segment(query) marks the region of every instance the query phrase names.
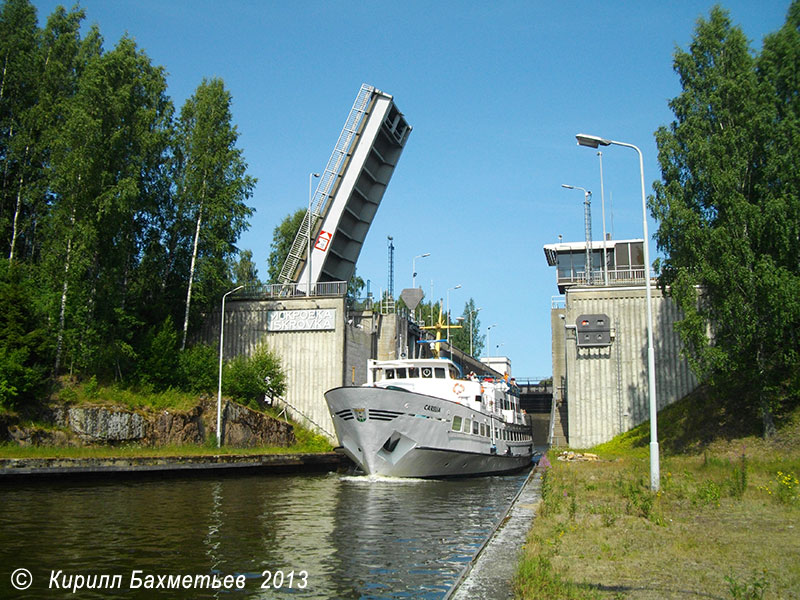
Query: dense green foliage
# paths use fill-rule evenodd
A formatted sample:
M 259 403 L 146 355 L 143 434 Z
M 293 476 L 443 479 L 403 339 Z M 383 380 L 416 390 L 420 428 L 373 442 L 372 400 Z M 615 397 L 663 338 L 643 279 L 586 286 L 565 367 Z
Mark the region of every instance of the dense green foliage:
M 663 181 L 656 183 L 651 209 L 660 226 L 655 239 L 666 258 L 659 264 L 661 286 L 669 290 L 686 316 L 677 326 L 692 366 L 700 377 L 727 391 L 740 407 L 762 414 L 766 435 L 773 431 L 772 416 L 800 402 L 800 163 L 800 72 L 800 3 L 794 1 L 783 29 L 765 38 L 761 55 L 754 55 L 741 29 L 732 25 L 725 10 L 714 7 L 708 20 L 700 19 L 688 51 L 676 50 L 674 65 L 684 91 L 670 102 L 676 120 L 656 132 Z
M 108 51 L 96 26 L 81 37 L 82 9 L 56 9 L 41 29 L 30 0 L 5 0 L 0 5 L 0 238 L 4 259 L 0 267 L 0 403 L 14 407 L 33 399 L 52 377 L 65 373 L 124 382 L 142 382 L 158 387 L 186 384 L 206 389 L 205 373 L 188 376 L 181 370 L 213 362 L 207 348 L 183 357 L 180 352 L 190 334 L 236 280 L 255 278 L 255 271 L 243 257 L 236 266 L 237 241 L 252 211 L 246 204 L 256 181 L 248 175 L 231 112 L 231 98 L 220 79 L 204 80 L 177 116 L 167 92 L 165 69 L 155 65 L 128 35 Z
M 456 321 L 461 327 L 455 329 L 451 328 L 450 336 L 452 344 L 457 348 L 468 354 L 470 353 L 470 327 L 472 332 L 472 355 L 480 357 L 484 348 L 485 335 L 480 334 L 480 324 L 479 313 L 476 309 L 474 298 L 470 298 L 466 303 L 460 320 L 452 319 L 451 323 Z M 490 355 L 492 355 L 491 349 L 487 349 Z
M 300 209 L 288 215 L 275 227 L 268 260 L 268 283 L 273 284 L 279 283 L 279 278 L 281 270 L 307 211 L 306 209 Z
M 263 345 L 256 349 L 252 356 L 238 356 L 228 362 L 223 375 L 223 389 L 227 394 L 245 404 L 252 404 L 257 407 L 260 401 L 267 397 L 271 398 L 284 395 L 286 387 L 286 380 L 278 358 Z

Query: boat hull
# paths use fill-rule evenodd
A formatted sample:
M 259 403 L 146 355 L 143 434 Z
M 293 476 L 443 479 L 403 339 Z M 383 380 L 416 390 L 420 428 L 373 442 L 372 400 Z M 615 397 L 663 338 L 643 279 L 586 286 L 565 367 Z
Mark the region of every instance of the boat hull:
M 377 387 L 341 387 L 328 391 L 325 395 L 339 440 L 344 452 L 367 474 L 396 477 L 460 477 L 512 472 L 531 465 L 532 444 L 530 440 L 517 442 L 492 439 L 490 426 L 498 430 L 506 427 L 499 419 L 452 401 L 402 390 Z M 455 417 L 485 424 L 486 435 L 452 431 L 452 422 Z

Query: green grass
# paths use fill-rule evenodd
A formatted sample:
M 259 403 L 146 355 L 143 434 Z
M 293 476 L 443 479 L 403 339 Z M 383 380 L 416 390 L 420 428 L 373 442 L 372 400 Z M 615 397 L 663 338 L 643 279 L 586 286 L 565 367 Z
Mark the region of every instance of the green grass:
M 288 447 L 272 446 L 245 448 L 224 446 L 219 448 L 202 445 L 182 445 L 144 446 L 133 444 L 118 446 L 82 446 L 76 447 L 32 446 L 22 447 L 6 443 L 0 445 L 0 458 L 13 459 L 38 458 L 129 458 L 202 456 L 313 453 L 326 452 L 318 447 L 300 443 Z
M 169 409 L 186 411 L 197 405 L 198 395 L 171 389 L 156 392 L 147 386 L 139 388 L 130 388 L 113 385 L 99 385 L 94 378 L 86 382 L 61 385 L 60 389 L 54 393 L 54 400 L 58 403 L 77 405 L 113 406 L 136 410 L 148 409 L 159 410 Z
M 109 458 L 191 456 L 276 454 L 303 453 L 320 453 L 332 451 L 333 447 L 325 437 L 318 435 L 296 423 L 288 421 L 293 425 L 296 443 L 289 447 L 271 446 L 244 448 L 224 446 L 218 449 L 212 436 L 203 444 L 152 446 L 129 444 L 114 446 L 20 446 L 8 443 L 0 443 L 0 458 Z M 145 388 L 137 389 L 100 385 L 93 379 L 82 383 L 64 383 L 54 395 L 51 404 L 112 407 L 136 411 L 159 411 L 164 410 L 189 411 L 203 400 L 196 395 L 171 389 L 158 392 Z M 46 430 L 59 429 L 50 423 L 20 418 L 19 424 Z M 278 418 L 277 411 L 268 408 L 260 411 L 274 418 Z
M 720 424 L 705 412 L 718 413 L 718 408 L 695 397 L 695 406 L 686 401 L 659 413 L 659 435 L 663 441 L 659 492 L 649 490 L 648 424 L 591 450 L 601 456 L 601 462 L 569 463 L 554 460 L 543 479 L 542 501 L 520 557 L 515 582 L 516 598 L 660 598 L 712 597 L 717 598 L 800 598 L 800 552 L 797 541 L 800 519 L 800 409 L 785 419 L 777 437 L 766 442 L 738 424 L 733 435 L 728 429 L 715 437 L 709 432 Z

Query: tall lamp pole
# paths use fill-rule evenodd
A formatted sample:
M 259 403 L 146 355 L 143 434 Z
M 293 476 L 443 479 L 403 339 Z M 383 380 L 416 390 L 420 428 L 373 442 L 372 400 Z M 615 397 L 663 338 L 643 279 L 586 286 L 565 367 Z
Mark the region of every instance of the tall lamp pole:
M 490 335 L 490 330 L 495 327 L 497 326 L 497 324 L 493 324 L 487 327 L 487 348 L 489 352 L 491 352 Z
M 415 281 L 416 273 L 417 275 L 415 264 L 416 259 L 419 258 L 429 257 L 431 253 L 423 253 L 425 254 L 415 256 L 412 260 L 412 288 L 416 287 Z
M 603 262 L 604 284 L 608 286 L 608 266 L 606 246 L 606 223 L 605 216 L 604 193 L 603 168 L 602 161 L 602 152 L 598 150 L 597 155 L 599 159 L 600 171 L 601 199 L 602 220 L 603 232 L 602 242 Z
M 242 285 L 224 294 L 222 298 L 221 308 L 220 327 L 219 367 L 218 386 L 217 413 L 217 448 L 221 447 L 222 434 L 221 427 L 221 408 L 222 386 L 223 352 L 224 330 L 225 308 L 225 301 L 227 296 L 245 287 Z
M 312 185 L 313 178 L 318 178 L 321 174 L 313 172 L 309 174 L 309 192 L 308 215 L 308 228 L 307 251 L 307 296 L 311 296 L 312 275 L 311 271 L 312 261 L 311 255 L 312 249 L 313 220 L 312 205 L 313 192 L 312 191 Z
M 584 192 L 584 197 L 585 237 L 585 277 L 587 285 L 591 285 L 592 279 L 591 273 L 592 265 L 592 259 L 591 255 L 592 251 L 591 214 L 591 192 L 582 187 L 565 184 L 561 184 L 563 188 L 580 190 Z
M 600 146 L 616 145 L 634 149 L 638 153 L 640 170 L 643 233 L 644 239 L 645 284 L 646 288 L 648 380 L 650 424 L 651 441 L 650 446 L 650 468 L 651 490 L 656 491 L 660 488 L 659 448 L 657 434 L 657 405 L 655 375 L 655 366 L 653 336 L 653 322 L 651 288 L 649 249 L 649 241 L 647 221 L 647 213 L 642 152 L 638 147 L 632 144 L 607 139 L 596 136 L 584 134 L 576 134 L 577 144 L 597 149 Z

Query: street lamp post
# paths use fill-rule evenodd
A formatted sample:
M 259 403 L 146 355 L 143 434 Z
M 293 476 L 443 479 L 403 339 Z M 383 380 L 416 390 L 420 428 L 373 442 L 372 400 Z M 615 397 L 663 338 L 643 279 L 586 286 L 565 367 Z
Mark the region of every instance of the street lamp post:
M 245 286 L 239 286 L 225 293 L 222 298 L 220 322 L 220 336 L 219 359 L 218 393 L 217 406 L 217 448 L 221 447 L 222 434 L 221 429 L 221 407 L 222 385 L 223 352 L 224 330 L 225 306 L 225 301 L 227 296 L 243 288 Z
M 416 286 L 415 282 L 416 272 L 415 262 L 417 258 L 422 258 L 431 256 L 430 255 L 430 253 L 423 253 L 425 254 L 415 256 L 412 260 L 412 288 L 415 288 Z
M 311 255 L 312 249 L 312 236 L 313 224 L 312 201 L 313 196 L 312 187 L 312 182 L 313 178 L 317 178 L 321 175 L 318 173 L 309 173 L 309 193 L 308 216 L 308 229 L 307 252 L 307 270 L 308 274 L 307 279 L 307 296 L 311 297 L 311 289 L 312 275 L 311 271 L 312 261 Z
M 450 314 L 449 295 L 449 291 L 459 289 L 463 286 L 460 284 L 452 288 L 448 288 L 446 295 L 447 301 L 446 311 L 447 317 L 447 338 L 448 348 L 452 356 L 452 350 L 450 344 Z
M 585 236 L 585 276 L 587 285 L 591 285 L 592 278 L 591 273 L 591 259 L 592 246 L 591 219 L 591 192 L 582 187 L 565 184 L 562 184 L 562 187 L 568 189 L 576 189 L 584 191 L 584 198 Z
M 576 134 L 577 144 L 597 149 L 600 146 L 617 145 L 634 149 L 637 153 L 639 158 L 643 225 L 646 298 L 647 326 L 648 385 L 651 441 L 650 446 L 650 468 L 651 488 L 654 492 L 660 489 L 660 483 L 659 448 L 657 434 L 657 405 L 655 375 L 655 366 L 653 336 L 653 322 L 651 288 L 648 226 L 643 164 L 643 156 L 641 151 L 636 145 L 585 134 Z
M 495 327 L 497 326 L 497 324 L 493 324 L 487 327 L 487 348 L 489 352 L 491 352 L 490 335 L 490 330 Z
M 608 266 L 606 246 L 606 222 L 605 217 L 604 194 L 603 167 L 602 164 L 602 152 L 598 150 L 597 155 L 599 159 L 600 169 L 601 200 L 602 221 L 603 231 L 602 243 L 603 257 L 603 262 L 604 284 L 608 286 Z

